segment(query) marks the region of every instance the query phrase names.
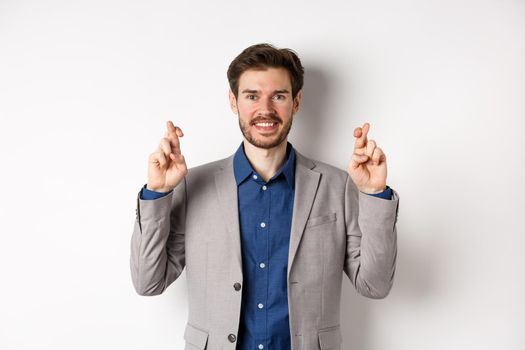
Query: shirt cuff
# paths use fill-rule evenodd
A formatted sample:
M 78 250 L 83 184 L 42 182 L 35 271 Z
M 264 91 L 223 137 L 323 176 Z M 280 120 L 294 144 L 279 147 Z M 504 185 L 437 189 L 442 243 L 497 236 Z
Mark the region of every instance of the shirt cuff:
M 171 192 L 172 192 L 172 190 L 167 192 L 158 192 L 149 190 L 146 188 L 147 184 L 145 184 L 141 190 L 140 194 L 140 198 L 143 200 L 154 200 L 165 196 Z
M 381 198 L 383 199 L 390 200 L 392 199 L 392 192 L 391 188 L 387 185 L 385 190 L 382 192 L 375 194 L 368 194 L 368 195 Z

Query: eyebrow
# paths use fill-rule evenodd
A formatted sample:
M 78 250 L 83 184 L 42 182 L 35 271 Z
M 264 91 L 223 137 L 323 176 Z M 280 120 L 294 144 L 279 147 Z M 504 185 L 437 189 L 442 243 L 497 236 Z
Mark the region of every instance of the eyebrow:
M 273 94 L 278 94 L 291 93 L 286 89 L 281 89 L 277 90 L 274 90 Z M 245 93 L 256 94 L 260 92 L 258 90 L 254 90 L 246 89 L 241 92 L 241 93 Z

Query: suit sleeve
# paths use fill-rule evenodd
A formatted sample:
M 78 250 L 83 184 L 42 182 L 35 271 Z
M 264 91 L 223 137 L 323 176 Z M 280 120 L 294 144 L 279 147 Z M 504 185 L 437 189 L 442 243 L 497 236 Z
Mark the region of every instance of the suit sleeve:
M 346 180 L 345 193 L 345 221 L 347 240 L 345 263 L 344 270 L 359 294 L 371 298 L 378 299 L 386 297 L 392 288 L 395 271 L 397 252 L 397 231 L 396 226 L 399 202 L 399 196 L 392 188 L 392 200 L 386 200 L 360 192 L 349 175 Z
M 173 191 L 173 190 L 166 192 L 160 192 L 149 190 L 147 188 L 147 184 L 144 184 L 143 188 L 142 188 L 140 194 L 139 192 L 140 199 L 148 200 L 152 200 L 160 198 L 168 194 Z
M 387 188 L 383 191 L 379 193 L 375 194 L 368 194 L 368 195 L 384 199 L 389 200 L 391 200 L 392 195 L 392 191 L 390 187 L 388 186 L 385 187 Z
M 137 213 L 131 240 L 130 268 L 133 285 L 137 293 L 145 296 L 158 295 L 164 292 L 168 286 L 180 276 L 185 266 L 185 224 L 187 191 L 186 190 L 186 178 L 183 179 L 174 190 L 162 197 L 152 200 L 141 199 L 140 191 L 137 196 Z

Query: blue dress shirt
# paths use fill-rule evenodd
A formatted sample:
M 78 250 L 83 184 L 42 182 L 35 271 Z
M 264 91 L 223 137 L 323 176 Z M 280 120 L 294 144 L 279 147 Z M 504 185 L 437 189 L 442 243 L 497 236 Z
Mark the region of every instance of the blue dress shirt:
M 290 334 L 288 312 L 287 285 L 287 272 L 290 235 L 294 197 L 295 163 L 295 152 L 291 144 L 287 143 L 285 162 L 272 178 L 265 182 L 262 178 L 252 167 L 245 154 L 242 142 L 234 156 L 233 166 L 235 178 L 238 188 L 239 219 L 243 268 L 243 290 L 239 334 L 237 348 L 241 350 L 270 349 L 290 349 Z
M 245 155 L 243 142 L 238 148 L 234 156 L 233 164 L 235 180 L 238 187 L 238 201 L 243 271 L 243 283 L 240 322 L 237 349 L 241 350 L 270 349 L 290 349 L 290 336 L 287 291 L 287 271 L 290 234 L 294 197 L 295 173 L 295 151 L 291 144 L 287 142 L 285 162 L 272 178 L 265 182 L 253 168 Z M 148 190 L 145 184 L 141 191 L 141 199 L 157 199 L 171 192 L 157 192 Z M 391 189 L 387 186 L 384 191 L 373 196 L 391 200 Z

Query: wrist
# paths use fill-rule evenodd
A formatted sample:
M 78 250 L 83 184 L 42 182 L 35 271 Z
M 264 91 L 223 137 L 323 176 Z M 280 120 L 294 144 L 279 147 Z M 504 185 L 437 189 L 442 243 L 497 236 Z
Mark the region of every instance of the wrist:
M 387 186 L 382 187 L 384 188 L 364 188 L 358 189 L 362 192 L 366 194 L 378 194 L 385 191 L 387 188 Z
M 150 191 L 162 193 L 166 193 L 171 191 L 172 189 L 173 188 L 162 187 L 158 187 L 146 185 L 146 189 Z

